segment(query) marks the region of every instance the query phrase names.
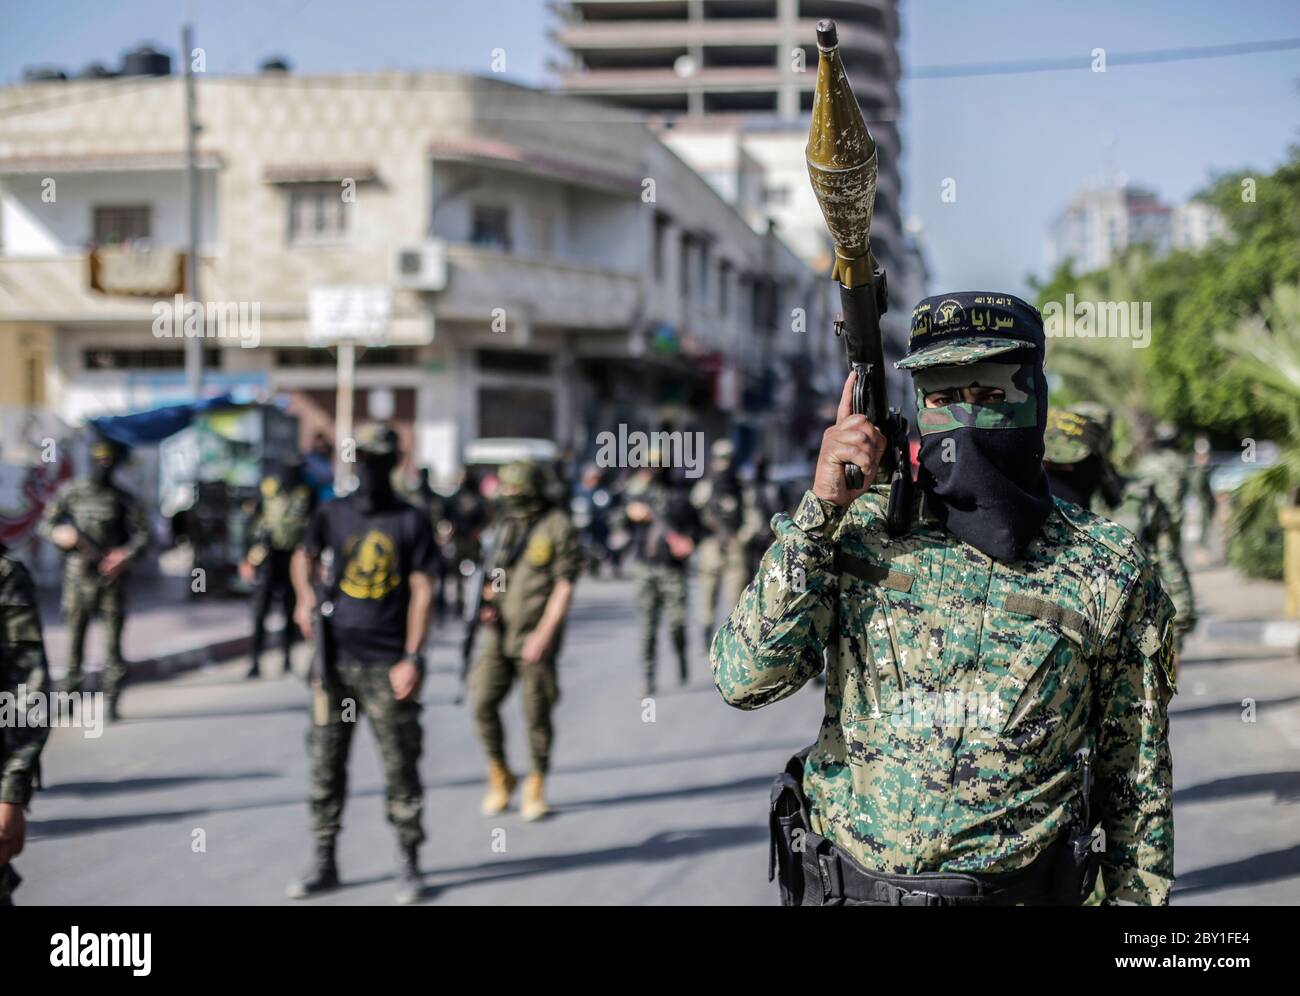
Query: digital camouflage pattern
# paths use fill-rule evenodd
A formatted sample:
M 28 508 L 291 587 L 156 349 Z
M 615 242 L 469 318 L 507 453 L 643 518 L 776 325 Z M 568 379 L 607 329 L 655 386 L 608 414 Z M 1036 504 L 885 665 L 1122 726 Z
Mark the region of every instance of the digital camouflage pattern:
M 1158 495 L 1168 510 L 1172 525 L 1180 542 L 1186 501 L 1190 490 L 1190 467 L 1187 459 L 1180 451 L 1168 446 L 1162 446 L 1151 451 L 1139 459 L 1134 468 L 1133 476 L 1154 486 Z
M 0 709 L 0 801 L 26 807 L 38 778 L 39 757 L 49 733 L 48 714 L 41 718 L 38 705 L 50 691 L 47 663 L 34 585 L 27 568 L 6 554 L 0 556 L 0 691 L 11 697 L 12 707 Z M 10 863 L 0 866 L 0 906 L 8 905 L 19 880 Z M 23 721 L 19 722 L 17 710 L 24 711 Z M 19 698 L 20 687 L 25 694 Z
M 644 676 L 647 682 L 653 682 L 655 676 L 659 626 L 661 622 L 666 627 L 681 671 L 685 672 L 687 665 L 687 637 L 688 591 L 685 571 L 677 567 L 661 564 L 641 563 L 637 565 L 636 586 L 636 601 L 642 621 L 642 635 L 641 648 Z
M 827 665 L 824 720 L 803 779 L 814 828 L 871 870 L 902 874 L 930 871 L 1007 871 L 1027 866 L 1064 832 L 1079 804 L 1083 755 L 1092 757 L 1096 806 L 1106 838 L 1101 870 L 1109 902 L 1165 904 L 1173 878 L 1172 788 L 1166 704 L 1173 693 L 1171 603 L 1131 534 L 1099 517 L 1060 501 L 1021 561 L 997 563 L 923 517 L 906 537 L 891 539 L 882 525 L 888 489 L 877 486 L 842 513 L 807 493 L 794 518 L 775 517 L 776 542 L 711 647 L 715 681 L 726 702 L 743 709 L 757 708 L 790 696 Z
M 331 845 L 339 833 L 347 789 L 347 765 L 353 734 L 363 715 L 368 717 L 378 747 L 384 775 L 387 822 L 395 827 L 402 846 L 417 846 L 425 840 L 422 825 L 422 790 L 418 768 L 423 744 L 417 699 L 397 700 L 390 684 L 389 667 L 358 661 L 341 651 L 335 663 L 335 675 L 329 684 L 323 724 L 314 719 L 308 733 L 308 750 L 311 773 L 310 809 L 313 834 L 318 844 Z
M 120 648 L 125 618 L 124 590 L 125 574 L 110 579 L 100 575 L 90 557 L 81 548 L 63 552 L 62 609 L 70 637 L 66 683 L 71 687 L 80 683 L 83 668 L 85 635 L 91 619 L 97 612 L 105 626 L 107 647 L 104 683 L 105 694 L 114 698 L 125 681 L 126 669 Z M 131 559 L 140 553 L 148 543 L 148 523 L 139 503 L 119 487 L 85 478 L 66 483 L 45 508 L 37 533 L 51 542 L 54 528 L 62 524 L 72 524 L 103 554 L 116 547 L 124 548 Z
M 1190 576 L 1182 555 L 1178 532 L 1173 518 L 1154 485 L 1147 480 L 1133 479 L 1125 482 L 1120 503 L 1109 515 L 1113 520 L 1135 534 L 1144 551 L 1152 562 L 1177 613 L 1174 620 L 1175 646 L 1180 651 L 1186 637 L 1194 628 L 1198 618 Z

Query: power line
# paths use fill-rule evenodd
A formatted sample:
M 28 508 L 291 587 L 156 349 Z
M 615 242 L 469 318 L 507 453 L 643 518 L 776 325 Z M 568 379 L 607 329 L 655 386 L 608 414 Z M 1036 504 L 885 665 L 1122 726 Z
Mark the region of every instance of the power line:
M 461 92 L 454 88 L 411 85 L 409 81 L 392 82 L 377 78 L 381 73 L 343 74 L 327 76 L 209 76 L 211 82 L 302 89 L 443 93 Z M 1300 37 L 1220 45 L 1106 54 L 1106 66 L 1141 65 L 1202 60 L 1300 49 Z M 919 67 L 904 73 L 903 80 L 946 79 L 1014 75 L 1089 69 L 1092 60 L 1090 56 L 1065 56 L 1034 60 Z M 94 89 L 53 99 L 0 106 L 0 117 L 58 109 L 118 96 L 126 90 L 167 83 L 175 77 L 131 77 L 95 82 Z M 577 96 L 583 95 L 547 88 L 532 88 L 546 93 Z M 430 74 L 442 72 L 456 74 L 460 70 L 428 70 Z
M 1138 65 L 1202 60 L 1268 52 L 1300 49 L 1300 37 L 1220 45 L 1106 54 L 1106 66 Z M 1084 56 L 1066 56 L 1014 62 L 965 64 L 949 66 L 918 67 L 904 73 L 904 79 L 942 79 L 987 76 L 996 76 L 1087 69 L 1092 65 L 1092 55 Z

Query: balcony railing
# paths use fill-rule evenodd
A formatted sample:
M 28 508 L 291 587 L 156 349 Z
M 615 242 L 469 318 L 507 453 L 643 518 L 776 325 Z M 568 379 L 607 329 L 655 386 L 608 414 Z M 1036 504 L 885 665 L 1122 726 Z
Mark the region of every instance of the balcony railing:
M 447 251 L 449 270 L 447 289 L 434 297 L 438 316 L 488 321 L 494 308 L 527 307 L 530 321 L 538 324 L 589 329 L 625 329 L 637 318 L 641 279 L 637 274 L 569 262 L 552 258 L 515 255 L 480 246 L 450 245 Z

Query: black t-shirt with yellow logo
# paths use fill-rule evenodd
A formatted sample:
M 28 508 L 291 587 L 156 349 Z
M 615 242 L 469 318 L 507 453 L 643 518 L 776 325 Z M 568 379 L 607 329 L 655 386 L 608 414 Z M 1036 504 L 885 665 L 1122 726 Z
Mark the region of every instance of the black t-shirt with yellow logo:
M 336 641 L 341 651 L 361 660 L 394 663 L 403 656 L 410 592 L 409 577 L 412 572 L 435 574 L 436 549 L 429 518 L 410 504 L 396 500 L 380 511 L 364 512 L 357 499 L 348 497 L 331 501 L 317 509 L 303 542 L 309 554 L 316 556 L 326 548 L 334 551 L 335 605 L 332 624 Z

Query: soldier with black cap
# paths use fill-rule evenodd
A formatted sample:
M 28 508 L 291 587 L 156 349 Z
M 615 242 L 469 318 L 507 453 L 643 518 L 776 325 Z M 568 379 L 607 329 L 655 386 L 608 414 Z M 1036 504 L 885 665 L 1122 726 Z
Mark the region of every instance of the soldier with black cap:
M 914 375 L 921 438 L 918 498 L 910 530 L 892 534 L 885 524 L 889 487 L 873 486 L 885 444 L 880 431 L 851 407 L 854 374 L 846 382 L 836 424 L 825 431 L 813 482 L 794 516 L 774 518 L 775 543 L 711 647 L 715 680 L 726 702 L 748 710 L 786 698 L 826 668 L 825 712 L 816 743 L 793 759 L 773 789 L 772 826 L 784 901 L 791 904 L 939 905 L 1078 904 L 1089 894 L 1099 865 L 1108 904 L 1166 904 L 1173 878 L 1172 791 L 1167 706 L 1174 689 L 1172 607 L 1148 558 L 1127 530 L 1051 495 L 1042 463 L 1048 402 L 1042 318 L 1031 305 L 1004 293 L 964 292 L 925 299 L 914 310 L 907 356 L 897 364 Z M 849 488 L 845 465 L 862 467 L 864 487 Z
M 312 582 L 323 561 L 332 564 L 330 589 L 323 598 L 332 605 L 329 626 L 334 648 L 333 674 L 324 676 L 308 737 L 311 776 L 311 817 L 317 855 L 306 875 L 289 886 L 290 898 L 304 898 L 339 886 L 335 849 L 346 792 L 348 754 L 359 710 L 368 715 L 384 768 L 387 817 L 398 833 L 397 902 L 413 903 L 421 891 L 418 849 L 424 839 L 419 761 L 422 745 L 418 695 L 426 671 L 422 651 L 427 635 L 433 595 L 435 554 L 429 517 L 395 496 L 390 478 L 399 458 L 398 434 L 387 426 L 370 424 L 355 433 L 357 488 L 346 496 L 319 507 L 290 565 L 297 598 L 295 621 L 309 639 L 313 636 L 313 615 L 318 597 Z
M 138 501 L 112 481 L 114 473 L 130 452 L 123 444 L 99 437 L 90 445 L 91 475 L 65 483 L 45 509 L 37 532 L 63 551 L 62 609 L 70 637 L 68 668 L 64 682 L 65 691 L 81 690 L 85 636 L 92 616 L 98 613 L 106 629 L 107 656 L 103 684 L 108 719 L 118 719 L 118 705 L 127 670 L 120 648 L 126 613 L 124 572 L 127 565 L 148 545 L 148 523 Z
M 1082 402 L 1069 409 L 1052 409 L 1049 413 L 1044 462 L 1054 496 L 1092 510 L 1094 499 L 1100 498 L 1106 516 L 1133 533 L 1155 567 L 1175 609 L 1174 644 L 1176 656 L 1181 654 L 1183 643 L 1197 622 L 1194 592 L 1180 548 L 1174 518 L 1151 479 L 1120 476 L 1113 466 L 1110 415 L 1102 406 Z

